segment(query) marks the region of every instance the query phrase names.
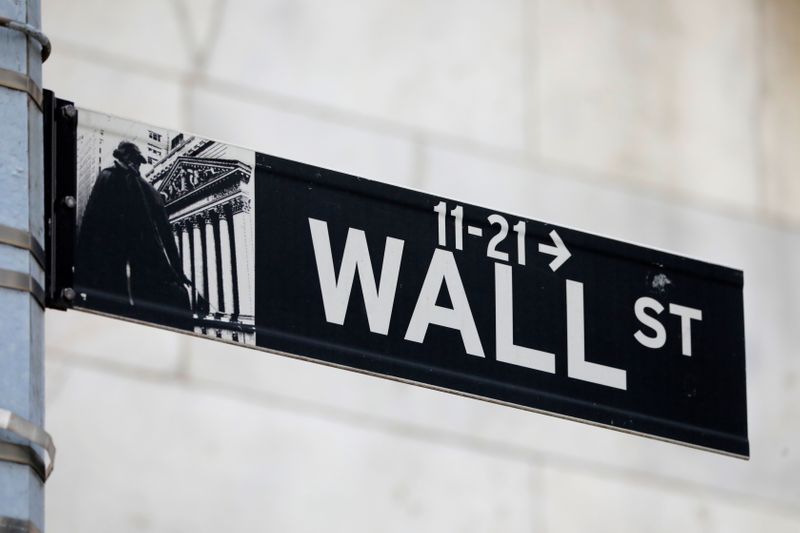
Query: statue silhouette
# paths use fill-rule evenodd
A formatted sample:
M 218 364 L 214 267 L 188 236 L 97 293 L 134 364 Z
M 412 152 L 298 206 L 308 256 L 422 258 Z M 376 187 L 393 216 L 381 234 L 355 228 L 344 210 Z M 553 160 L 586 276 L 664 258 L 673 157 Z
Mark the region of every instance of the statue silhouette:
M 168 220 L 162 196 L 140 175 L 139 166 L 146 161 L 137 146 L 124 140 L 114 152 L 115 164 L 101 171 L 94 185 L 84 212 L 76 249 L 75 280 L 76 289 L 94 309 L 182 329 L 192 330 L 192 313 L 187 287 L 188 281 L 183 273 L 181 259 Z

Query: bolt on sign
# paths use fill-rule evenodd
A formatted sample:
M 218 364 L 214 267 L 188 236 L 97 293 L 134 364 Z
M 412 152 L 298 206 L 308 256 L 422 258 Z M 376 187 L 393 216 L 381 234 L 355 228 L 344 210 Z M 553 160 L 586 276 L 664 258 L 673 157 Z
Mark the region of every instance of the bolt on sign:
M 110 315 L 508 405 L 742 457 L 749 455 L 747 434 L 742 272 L 461 202 L 314 167 L 196 136 L 84 110 L 66 113 L 67 103 L 49 98 L 48 171 L 54 175 L 49 195 L 52 269 L 47 285 L 51 304 Z M 75 198 L 69 208 L 63 197 Z

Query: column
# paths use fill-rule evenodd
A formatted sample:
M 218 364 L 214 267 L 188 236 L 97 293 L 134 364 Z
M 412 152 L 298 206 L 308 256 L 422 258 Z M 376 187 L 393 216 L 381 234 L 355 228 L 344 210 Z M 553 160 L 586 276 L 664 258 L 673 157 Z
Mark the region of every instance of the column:
M 221 318 L 225 311 L 225 306 L 223 272 L 221 250 L 219 224 L 219 208 L 217 207 L 211 213 L 212 228 L 214 239 L 214 246 L 213 250 L 216 261 L 217 287 L 216 297 L 218 305 L 217 310 Z
M 180 225 L 176 225 L 172 227 L 175 242 L 181 256 L 182 258 L 183 254 L 181 235 L 181 229 Z
M 213 227 L 211 213 L 206 213 L 205 220 L 205 231 L 206 253 L 205 255 L 207 268 L 207 298 L 211 308 L 209 313 L 214 313 L 218 312 L 219 305 L 218 290 L 218 276 L 217 267 L 218 261 L 216 251 L 217 247 Z
M 208 263 L 208 246 L 206 240 L 206 233 L 205 231 L 206 215 L 201 213 L 197 218 L 200 236 L 201 251 L 202 257 L 202 272 L 203 282 L 201 291 L 205 299 L 205 304 L 204 313 L 207 314 L 210 312 L 209 288 Z
M 228 219 L 223 208 L 219 213 L 218 223 L 219 235 L 220 267 L 222 282 L 222 292 L 223 298 L 220 303 L 225 312 L 230 315 L 234 311 L 233 295 L 234 291 L 233 276 L 234 265 L 232 263 L 231 246 Z
M 202 240 L 201 236 L 202 220 L 196 217 L 193 221 L 192 235 L 193 251 L 193 278 L 195 292 L 205 297 L 204 286 L 204 264 Z M 195 312 L 200 316 L 204 313 L 199 301 L 196 301 Z
M 189 269 L 188 276 L 191 281 L 191 303 L 193 312 L 196 312 L 197 306 L 197 294 L 195 288 L 197 285 L 197 281 L 195 261 L 195 244 L 193 228 L 193 221 L 187 218 L 184 222 L 186 229 L 186 233 L 189 243 L 189 247 L 187 255 L 189 259 Z
M 228 230 L 230 255 L 231 255 L 231 270 L 230 270 L 232 286 L 231 290 L 233 307 L 232 319 L 236 319 L 240 312 L 239 287 L 239 273 L 237 251 L 236 236 L 233 223 L 233 209 L 231 204 L 226 204 L 225 209 L 226 226 Z
M 181 250 L 182 267 L 184 275 L 189 279 L 193 279 L 192 266 L 192 252 L 190 244 L 190 238 L 189 231 L 187 227 L 187 222 L 183 221 L 180 226 Z
M 239 207 L 233 217 L 234 232 L 237 238 L 236 245 L 237 265 L 239 288 L 240 314 L 254 316 L 254 290 L 254 265 L 252 233 L 250 217 L 250 213 L 244 210 L 247 206 L 245 199 L 239 198 Z

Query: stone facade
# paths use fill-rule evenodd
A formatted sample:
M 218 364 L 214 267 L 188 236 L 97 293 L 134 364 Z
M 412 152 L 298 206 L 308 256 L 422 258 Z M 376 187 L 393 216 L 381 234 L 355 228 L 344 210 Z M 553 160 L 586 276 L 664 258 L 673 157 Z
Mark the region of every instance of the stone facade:
M 195 316 L 200 319 L 196 332 L 238 342 L 254 343 L 253 217 L 252 200 L 250 192 L 253 166 L 237 160 L 207 157 L 207 153 L 215 153 L 220 143 L 190 137 L 175 149 L 175 155 L 165 158 L 152 169 L 147 178 L 164 197 L 166 210 L 183 263 L 184 273 L 194 288 L 191 297 Z

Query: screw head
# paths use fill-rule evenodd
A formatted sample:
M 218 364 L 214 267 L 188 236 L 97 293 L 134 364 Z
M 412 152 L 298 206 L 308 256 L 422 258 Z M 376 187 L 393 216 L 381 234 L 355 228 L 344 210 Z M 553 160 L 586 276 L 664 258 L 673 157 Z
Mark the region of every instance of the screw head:
M 61 297 L 65 300 L 70 302 L 74 300 L 76 296 L 76 293 L 74 289 L 70 288 L 65 288 L 61 290 Z
M 61 113 L 64 118 L 71 120 L 75 119 L 77 116 L 77 109 L 72 105 L 68 105 L 60 109 Z
M 61 201 L 64 206 L 70 209 L 72 209 L 76 207 L 76 201 L 75 197 L 71 196 L 65 196 Z

